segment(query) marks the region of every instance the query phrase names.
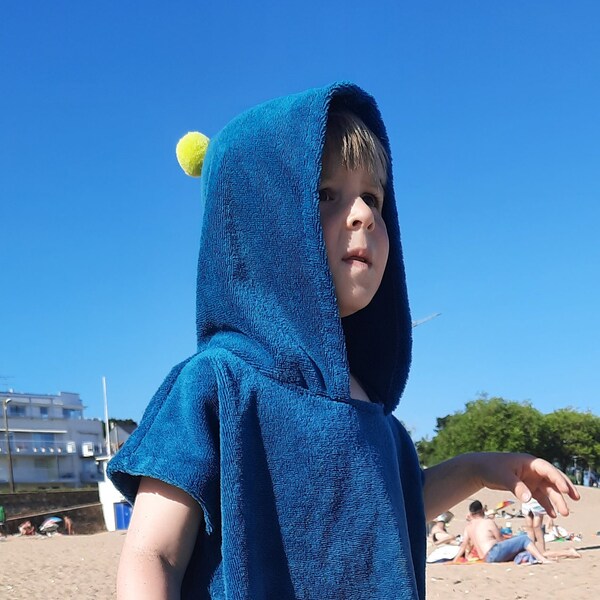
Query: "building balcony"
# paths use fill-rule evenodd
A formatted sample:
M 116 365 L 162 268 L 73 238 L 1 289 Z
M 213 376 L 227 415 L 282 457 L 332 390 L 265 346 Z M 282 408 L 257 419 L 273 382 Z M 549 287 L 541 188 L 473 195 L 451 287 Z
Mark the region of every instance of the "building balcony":
M 10 449 L 13 456 L 25 455 L 26 456 L 36 455 L 45 456 L 52 456 L 69 455 L 77 453 L 76 443 L 72 441 L 62 442 L 51 442 L 41 443 L 30 440 L 16 440 L 12 439 L 10 443 Z M 0 443 L 0 455 L 6 455 L 8 452 L 6 441 L 2 440 Z
M 10 449 L 13 456 L 65 456 L 77 454 L 83 458 L 99 456 L 103 453 L 103 445 L 89 441 L 78 443 L 74 441 L 50 442 L 43 442 L 31 440 L 19 440 L 18 438 L 10 440 Z M 0 456 L 8 455 L 6 440 L 5 438 L 0 440 Z

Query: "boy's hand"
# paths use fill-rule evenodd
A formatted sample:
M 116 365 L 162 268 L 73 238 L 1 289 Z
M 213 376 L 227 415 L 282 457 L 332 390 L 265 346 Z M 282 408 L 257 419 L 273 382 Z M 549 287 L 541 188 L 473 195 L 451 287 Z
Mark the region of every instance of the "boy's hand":
M 556 517 L 558 512 L 565 517 L 570 513 L 565 500 L 566 495 L 573 500 L 579 500 L 579 494 L 567 476 L 546 461 L 528 454 L 506 453 L 479 453 L 471 455 L 476 467 L 475 471 L 480 478 L 481 486 L 497 490 L 509 490 L 522 502 L 527 502 L 533 496 L 551 517 Z
M 506 490 L 511 492 L 522 502 L 529 501 L 532 496 L 540 503 L 551 517 L 557 517 L 557 512 L 564 516 L 570 514 L 565 500 L 567 496 L 573 500 L 579 500 L 579 495 L 570 480 L 560 471 L 546 461 L 528 454 L 483 452 L 463 454 L 424 470 L 424 501 L 427 520 L 433 520 L 435 516 L 459 503 L 484 487 L 496 490 Z

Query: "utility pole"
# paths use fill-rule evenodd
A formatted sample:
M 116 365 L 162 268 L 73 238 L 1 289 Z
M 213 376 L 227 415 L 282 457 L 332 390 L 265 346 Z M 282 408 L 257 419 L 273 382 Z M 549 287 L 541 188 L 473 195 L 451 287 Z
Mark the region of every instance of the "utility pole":
M 105 439 L 107 455 L 109 458 L 112 456 L 110 442 L 109 416 L 108 410 L 108 406 L 106 386 L 106 378 L 104 375 L 102 379 L 104 402 L 105 421 L 105 425 L 106 439 Z
M 5 438 L 7 447 L 8 459 L 8 463 L 9 485 L 11 493 L 15 493 L 15 488 L 12 455 L 9 432 L 7 414 L 7 404 L 11 402 L 11 398 L 6 398 L 2 400 L 3 406 L 3 411 L 5 434 Z

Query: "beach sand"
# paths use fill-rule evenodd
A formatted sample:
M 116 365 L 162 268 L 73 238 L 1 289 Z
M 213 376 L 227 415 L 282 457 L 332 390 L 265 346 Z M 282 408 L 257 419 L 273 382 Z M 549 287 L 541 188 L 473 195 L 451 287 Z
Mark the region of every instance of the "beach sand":
M 94 600 L 116 599 L 115 584 L 118 561 L 125 535 L 123 531 L 85 535 L 63 536 L 64 535 L 25 537 L 14 536 L 0 542 L 0 599 L 5 600 L 61 600 L 65 599 Z
M 582 559 L 564 559 L 552 565 L 517 566 L 513 563 L 462 565 L 434 564 L 427 567 L 427 599 L 470 598 L 493 600 L 533 599 L 590 600 L 598 597 L 598 586 L 600 582 L 600 536 L 596 535 L 600 528 L 600 489 L 579 488 L 583 499 L 578 503 L 571 503 L 573 513 L 567 518 L 559 518 L 557 523 L 569 531 L 582 534 L 582 542 L 554 542 L 549 544 L 549 549 L 580 548 Z M 30 538 L 12 537 L 0 543 L 0 598 L 8 600 L 60 600 L 67 599 L 104 600 L 115 598 L 115 580 L 118 561 L 125 535 L 121 531 L 90 535 L 39 537 Z M 451 509 L 456 515 L 448 530 L 454 534 L 461 533 L 470 499 Z M 500 501 L 511 498 L 508 493 L 485 491 L 474 496 L 493 508 Z M 524 519 L 512 518 L 510 521 L 515 532 L 524 523 Z M 506 519 L 499 518 L 498 522 L 501 526 Z
M 557 598 L 564 600 L 589 600 L 598 598 L 600 581 L 600 529 L 600 489 L 578 487 L 581 497 L 580 502 L 568 502 L 572 513 L 567 517 L 558 517 L 554 522 L 570 532 L 581 535 L 581 541 L 558 542 L 547 543 L 547 550 L 563 550 L 573 547 L 583 556 L 579 559 L 560 559 L 557 563 L 516 566 L 513 562 L 496 564 L 479 563 L 469 565 L 431 564 L 426 567 L 427 599 L 472 598 L 487 600 L 539 599 L 550 600 Z M 477 499 L 492 509 L 502 500 L 515 500 L 510 493 L 485 490 L 451 509 L 455 516 L 448 528 L 450 534 L 461 534 L 464 528 L 468 506 L 472 500 Z M 497 517 L 497 523 L 501 528 L 508 520 L 515 534 L 524 524 L 524 518 L 503 518 Z M 518 503 L 506 509 L 521 508 Z

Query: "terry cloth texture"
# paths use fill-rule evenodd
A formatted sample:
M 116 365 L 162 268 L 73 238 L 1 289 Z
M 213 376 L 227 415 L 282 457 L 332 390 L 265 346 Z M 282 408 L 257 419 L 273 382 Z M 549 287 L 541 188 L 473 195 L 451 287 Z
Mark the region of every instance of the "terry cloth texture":
M 198 353 L 173 370 L 148 406 L 140 425 L 109 465 L 109 476 L 132 503 L 141 475 L 156 478 L 182 489 L 201 504 L 205 522 L 184 579 L 183 598 L 316 599 L 424 599 L 426 531 L 422 495 L 422 475 L 411 439 L 392 413 L 406 384 L 410 359 L 411 329 L 397 216 L 390 172 L 383 212 L 390 240 L 390 255 L 383 282 L 370 305 L 354 315 L 340 320 L 320 225 L 318 189 L 327 116 L 330 105 L 346 107 L 360 115 L 389 151 L 385 129 L 373 99 L 353 84 L 336 84 L 267 102 L 238 116 L 211 141 L 200 181 L 205 204 L 198 269 L 197 304 Z M 350 399 L 349 371 L 360 380 L 374 403 Z

